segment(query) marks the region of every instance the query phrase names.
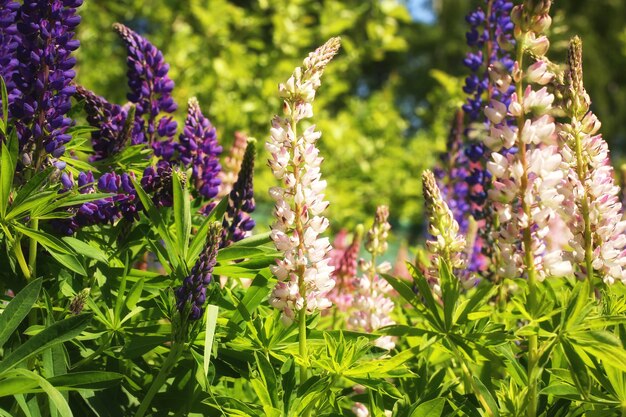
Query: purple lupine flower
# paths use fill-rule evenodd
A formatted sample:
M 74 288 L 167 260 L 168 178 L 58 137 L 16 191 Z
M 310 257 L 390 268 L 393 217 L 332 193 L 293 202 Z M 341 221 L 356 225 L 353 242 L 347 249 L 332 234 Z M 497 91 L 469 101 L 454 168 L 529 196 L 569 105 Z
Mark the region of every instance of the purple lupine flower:
M 162 52 L 144 38 L 124 25 L 118 23 L 113 26 L 125 43 L 127 48 L 127 69 L 128 84 L 131 90 L 127 97 L 131 102 L 136 104 L 136 111 L 135 124 L 132 137 L 134 144 L 145 142 L 155 143 L 155 133 L 162 138 L 170 138 L 174 136 L 177 128 L 177 123 L 169 116 L 162 116 L 157 122 L 157 116 L 161 113 L 172 113 L 178 108 L 171 94 L 175 83 L 168 77 L 169 65 L 165 62 Z
M 483 121 L 488 129 L 490 122 L 484 115 L 484 107 L 493 99 L 509 105 L 511 95 L 514 91 L 513 85 L 503 91 L 497 87 L 498 80 L 493 79 L 490 75 L 492 69 L 503 69 L 508 73 L 513 67 L 514 61 L 507 50 L 509 46 L 514 44 L 513 31 L 514 25 L 509 16 L 514 4 L 508 0 L 486 0 L 489 16 L 480 8 L 470 13 L 466 18 L 471 28 L 466 34 L 467 44 L 476 50 L 467 54 L 464 64 L 473 72 L 466 79 L 464 91 L 469 96 L 463 109 L 468 116 L 471 123 Z M 472 215 L 478 220 L 484 219 L 487 214 L 484 207 L 487 197 L 487 190 L 491 181 L 491 176 L 484 166 L 485 161 L 489 160 L 490 152 L 481 141 L 470 141 L 465 148 L 468 170 L 467 182 L 469 186 L 468 195 L 472 209 Z
M 130 123 L 134 118 L 135 111 L 133 105 L 127 108 L 119 105 L 110 103 L 102 97 L 98 96 L 91 91 L 81 86 L 76 86 L 76 98 L 83 100 L 88 123 L 92 126 L 100 129 L 91 133 L 92 145 L 95 153 L 90 159 L 93 161 L 98 161 L 119 153 L 127 142 L 132 126 Z
M 85 203 L 69 210 L 75 214 L 72 218 L 55 221 L 53 225 L 56 229 L 65 234 L 72 235 L 79 229 L 83 227 L 101 224 L 112 224 L 122 218 L 133 221 L 138 219 L 138 211 L 141 207 L 129 174 L 104 173 L 96 183 L 92 172 L 82 172 L 78 174 L 77 183 L 79 194 L 89 194 L 98 192 L 111 193 L 115 195 Z
M 254 162 L 256 155 L 256 140 L 251 138 L 247 140 L 247 145 L 244 156 L 241 169 L 232 190 L 229 194 L 229 202 L 223 222 L 222 240 L 220 246 L 223 247 L 227 246 L 231 243 L 242 239 L 255 227 L 255 222 L 249 215 L 255 210 L 255 204 L 253 186 Z
M 217 254 L 221 239 L 221 225 L 217 222 L 213 222 L 209 226 L 206 243 L 202 252 L 192 269 L 190 275 L 185 278 L 182 285 L 175 290 L 177 310 L 182 314 L 188 313 L 187 319 L 194 321 L 199 319 L 203 314 L 206 297 L 207 286 L 211 283 L 213 270 L 216 263 Z
M 192 176 L 191 180 L 199 194 L 206 199 L 212 199 L 218 194 L 221 181 L 219 175 L 221 168 L 219 161 L 219 156 L 223 150 L 217 141 L 216 131 L 207 117 L 203 115 L 197 99 L 191 98 L 188 104 L 188 112 L 184 129 L 179 138 L 179 142 L 176 148 L 180 162 L 185 166 L 191 165 L 192 171 Z
M 0 0 L 0 76 L 4 81 L 10 96 L 14 87 L 13 74 L 18 64 L 16 53 L 19 42 L 18 32 L 15 22 L 16 13 L 20 6 L 19 3 L 12 0 Z
M 463 113 L 459 110 L 455 116 L 448 138 L 446 150 L 440 154 L 440 167 L 434 170 L 435 177 L 439 188 L 445 201 L 453 214 L 454 218 L 459 224 L 461 233 L 465 234 L 468 228 L 469 218 L 471 211 L 468 196 L 468 185 L 465 178 L 470 174 L 467 168 L 467 157 L 463 151 Z
M 45 162 L 47 153 L 56 159 L 65 153 L 65 145 L 72 137 L 66 132 L 73 122 L 66 115 L 71 107 L 70 97 L 76 92 L 72 82 L 75 75 L 74 67 L 76 60 L 70 53 L 79 47 L 79 41 L 74 38 L 74 31 L 81 19 L 76 13 L 76 8 L 82 4 L 82 0 L 29 0 L 19 7 L 16 16 L 16 27 L 19 33 L 20 45 L 16 53 L 18 65 L 12 80 L 15 86 L 16 92 L 12 97 L 10 108 L 11 116 L 17 119 L 17 128 L 22 156 L 22 161 L 26 164 L 33 163 L 36 170 Z
M 151 195 L 154 203 L 157 207 L 171 207 L 173 203 L 173 197 L 172 178 L 173 172 L 171 164 L 163 160 L 159 160 L 155 166 L 150 166 L 145 169 L 141 181 L 141 186 L 147 193 Z

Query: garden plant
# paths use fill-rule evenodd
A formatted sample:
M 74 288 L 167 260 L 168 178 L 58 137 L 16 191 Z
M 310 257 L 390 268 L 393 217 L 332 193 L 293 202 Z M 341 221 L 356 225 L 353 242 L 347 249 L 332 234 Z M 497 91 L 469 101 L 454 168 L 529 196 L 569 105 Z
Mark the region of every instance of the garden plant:
M 282 103 L 261 139 L 239 133 L 231 146 L 223 146 L 202 102 L 191 96 L 184 110 L 175 102 L 170 67 L 159 47 L 124 23 L 112 26 L 127 54 L 127 101 L 119 105 L 79 84 L 76 75 L 77 29 L 83 0 L 0 0 L 0 417 L 240 416 L 475 417 L 626 416 L 626 230 L 620 190 L 583 75 L 585 51 L 580 37 L 571 38 L 564 62 L 550 58 L 551 0 L 485 0 L 467 16 L 465 102 L 452 118 L 447 148 L 433 168 L 407 174 L 421 180 L 426 230 L 407 262 L 389 263 L 392 204 L 377 206 L 366 223 L 349 232 L 340 228 L 328 214 L 325 173 L 324 131 L 315 125 L 316 96 L 324 94 L 324 72 L 342 52 L 340 32 L 307 55 L 291 74 L 276 74 L 276 93 Z M 255 220 L 254 173 L 271 173 L 274 185 L 261 191 L 273 201 L 269 225 Z

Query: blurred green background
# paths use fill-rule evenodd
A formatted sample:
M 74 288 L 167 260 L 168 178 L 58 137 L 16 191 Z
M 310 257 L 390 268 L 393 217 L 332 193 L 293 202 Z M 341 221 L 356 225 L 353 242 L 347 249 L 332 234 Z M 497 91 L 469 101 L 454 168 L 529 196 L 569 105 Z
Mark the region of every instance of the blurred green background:
M 484 1 L 452 0 L 328 0 L 324 1 L 302 0 L 86 0 L 80 11 L 83 19 L 78 34 L 82 44 L 78 54 L 78 82 L 117 103 L 125 103 L 126 85 L 124 48 L 111 27 L 114 22 L 122 22 L 140 33 L 162 50 L 171 67 L 170 76 L 176 81 L 175 97 L 179 105 L 177 119 L 183 121 L 188 97 L 196 96 L 218 131 L 221 143 L 228 148 L 238 130 L 265 141 L 272 116 L 281 110 L 276 85 L 288 78 L 307 53 L 333 35 L 343 37 L 343 50 L 327 70 L 314 107 L 316 123 L 323 133 L 320 145 L 325 159 L 322 169 L 328 184 L 329 213 L 334 230 L 370 220 L 377 204 L 390 204 L 394 230 L 413 242 L 422 228 L 420 172 L 435 163 L 438 152 L 444 151 L 449 121 L 464 99 L 461 89 L 467 71 L 461 62 L 466 52 L 464 14 Z M 626 135 L 626 51 L 626 0 L 565 1 L 559 0 L 553 6 L 552 58 L 562 62 L 569 37 L 579 34 L 585 45 L 585 80 L 616 162 L 621 158 Z M 266 189 L 275 182 L 264 162 L 267 156 L 262 150 L 256 170 L 256 194 L 259 201 L 261 224 L 270 211 Z

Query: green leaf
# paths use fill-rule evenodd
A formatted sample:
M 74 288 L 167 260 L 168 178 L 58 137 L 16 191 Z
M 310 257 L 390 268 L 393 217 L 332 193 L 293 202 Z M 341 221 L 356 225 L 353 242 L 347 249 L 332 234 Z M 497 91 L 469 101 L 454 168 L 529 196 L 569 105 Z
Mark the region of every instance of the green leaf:
M 270 404 L 272 408 L 281 408 L 282 406 L 279 401 L 278 383 L 274 369 L 267 357 L 264 353 L 257 351 L 254 353 L 257 365 L 257 369 L 264 386 L 266 388 L 268 396 L 270 400 Z
M 41 332 L 29 339 L 5 357 L 0 363 L 0 374 L 13 368 L 23 361 L 47 348 L 72 339 L 79 335 L 87 326 L 92 317 L 90 313 L 74 316 L 54 323 Z
M 208 375 L 209 368 L 211 355 L 218 315 L 219 310 L 218 306 L 213 305 L 209 304 L 206 310 L 206 317 L 205 338 L 204 349 L 203 362 L 203 366 L 204 376 Z
M 244 297 L 237 306 L 237 310 L 230 319 L 228 324 L 230 328 L 235 328 L 237 324 L 243 320 L 247 321 L 251 319 L 251 314 L 265 298 L 271 290 L 268 277 L 270 271 L 262 271 L 253 280 Z
M 125 302 L 126 307 L 131 310 L 135 307 L 143 291 L 145 279 L 141 278 L 132 286 L 126 297 Z
M 8 109 L 9 100 L 8 97 L 8 93 L 5 81 L 2 76 L 0 79 L 0 85 L 1 89 L 0 91 L 2 103 L 2 111 L 3 131 L 5 134 L 8 124 L 8 116 L 9 118 Z
M 119 383 L 124 377 L 124 375 L 114 372 L 100 371 L 86 371 L 84 372 L 77 372 L 60 375 L 49 378 L 48 382 L 54 386 L 61 390 L 70 389 L 80 389 L 99 390 L 108 388 L 119 385 Z
M 223 249 L 218 252 L 217 261 L 220 262 L 224 262 L 233 260 L 237 260 L 254 257 L 256 255 L 265 255 L 266 251 L 258 248 L 250 247 L 236 247 L 230 246 Z M 273 257 L 275 258 L 279 256 Z
M 21 204 L 35 192 L 40 190 L 43 185 L 46 181 L 52 172 L 55 167 L 51 166 L 39 172 L 28 181 L 20 188 L 16 194 L 11 206 L 11 209 L 8 214 Z
M 499 410 L 496 402 L 490 391 L 486 387 L 482 382 L 482 381 L 475 376 L 472 377 L 479 392 L 478 394 L 482 396 L 484 400 L 493 413 L 493 417 L 499 417 Z
M 446 400 L 443 398 L 435 398 L 437 399 L 430 400 L 423 403 L 413 410 L 409 417 L 440 417 L 443 411 L 445 404 Z
M 200 254 L 206 240 L 209 226 L 212 222 L 219 221 L 220 223 L 228 205 L 228 198 L 223 198 L 220 202 L 210 213 L 204 220 L 192 240 L 189 246 L 189 249 L 186 260 L 189 267 L 193 265 Z
M 168 260 L 171 264 L 173 269 L 176 270 L 179 264 L 180 254 L 178 246 L 174 244 L 170 233 L 162 217 L 149 196 L 146 194 L 141 185 L 137 180 L 133 179 L 133 183 L 138 196 L 153 225 L 156 229 L 159 236 L 163 241 L 167 249 L 166 253 L 168 256 Z
M 453 275 L 450 267 L 447 262 L 440 258 L 439 267 L 439 277 L 442 293 L 444 317 L 445 329 L 452 329 L 453 320 L 453 316 L 459 295 L 459 283 L 457 278 Z
M 67 402 L 63 396 L 52 384 L 42 377 L 35 373 L 26 369 L 21 369 L 21 368 L 13 371 L 12 373 L 32 380 L 46 393 L 51 405 L 59 412 L 62 417 L 73 417 L 72 412 Z
M 36 302 L 40 292 L 42 283 L 42 279 L 36 279 L 30 283 L 15 296 L 4 309 L 0 318 L 0 347 L 3 346 L 22 321 L 28 314 Z
M 96 260 L 105 264 L 108 264 L 109 258 L 104 251 L 99 248 L 92 245 L 76 238 L 67 236 L 62 238 L 65 243 L 79 254 L 92 259 Z
M 173 209 L 176 231 L 176 238 L 180 254 L 181 253 L 185 258 L 188 248 L 188 244 L 191 232 L 191 217 L 189 192 L 187 186 L 181 185 L 180 174 L 177 170 L 172 173 L 173 193 Z
M 39 230 L 35 230 L 27 227 L 15 224 L 15 228 L 23 234 L 30 238 L 35 240 L 47 249 L 58 253 L 65 254 L 76 254 L 73 250 L 68 244 L 57 238 Z
M 10 192 L 12 188 L 15 171 L 17 165 L 18 143 L 15 133 L 13 132 L 8 138 L 6 144 L 3 140 L 1 147 L 2 152 L 0 156 L 0 215 L 4 220 L 8 208 Z
M 84 266 L 76 256 L 72 254 L 66 254 L 60 253 L 50 250 L 51 256 L 58 262 L 70 270 L 82 276 L 88 276 L 87 272 Z
M 561 339 L 561 346 L 568 362 L 571 375 L 580 392 L 584 395 L 588 395 L 591 387 L 591 383 L 586 366 L 584 361 L 567 339 Z

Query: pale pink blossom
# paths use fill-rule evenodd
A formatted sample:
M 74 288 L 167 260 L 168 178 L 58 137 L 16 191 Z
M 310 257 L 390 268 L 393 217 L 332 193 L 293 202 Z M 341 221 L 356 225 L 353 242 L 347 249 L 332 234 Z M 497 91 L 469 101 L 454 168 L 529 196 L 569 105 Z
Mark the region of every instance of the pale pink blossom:
M 308 56 L 301 67 L 297 67 L 287 82 L 279 86 L 279 92 L 284 101 L 284 117 L 274 116 L 266 148 L 270 155 L 268 163 L 276 178 L 282 181 L 282 186 L 270 188 L 270 195 L 275 201 L 274 213 L 275 221 L 270 235 L 277 249 L 284 254 L 270 270 L 279 280 L 270 297 L 270 304 L 282 311 L 282 320 L 287 324 L 293 322 L 297 313 L 305 309 L 307 313 L 328 308 L 331 304 L 327 296 L 335 284 L 332 275 L 334 269 L 329 260 L 330 243 L 328 238 L 319 236 L 328 228 L 328 220 L 322 215 L 329 203 L 323 199 L 327 182 L 321 180 L 320 166 L 323 159 L 315 145 L 321 134 L 312 126 L 300 132 L 297 123 L 303 119 L 313 117 L 312 103 L 324 69 L 339 49 L 339 38 L 333 38 Z

